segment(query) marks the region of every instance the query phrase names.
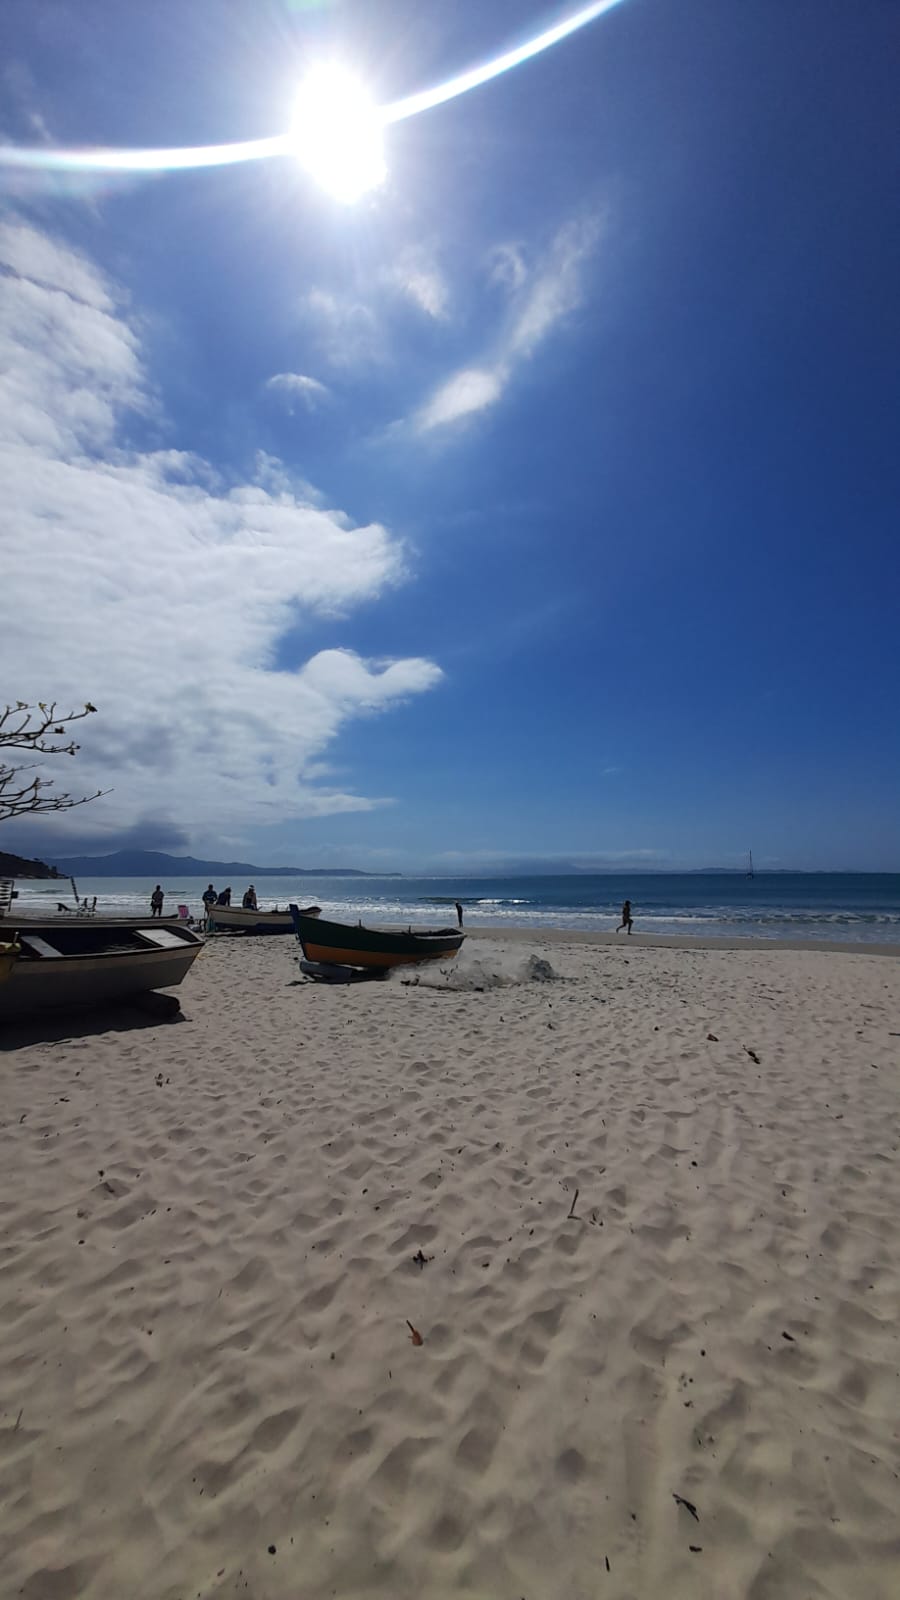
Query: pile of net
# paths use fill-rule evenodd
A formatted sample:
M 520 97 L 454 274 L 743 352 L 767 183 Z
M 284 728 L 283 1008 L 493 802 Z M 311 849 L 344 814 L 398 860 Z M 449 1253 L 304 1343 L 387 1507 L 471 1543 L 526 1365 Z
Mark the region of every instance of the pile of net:
M 492 951 L 477 955 L 473 951 L 472 955 L 462 954 L 454 961 L 445 963 L 434 961 L 415 968 L 403 967 L 393 969 L 392 978 L 406 985 L 455 992 L 479 992 L 526 983 L 555 981 L 560 977 L 548 961 L 533 954 L 523 957 L 507 952 Z

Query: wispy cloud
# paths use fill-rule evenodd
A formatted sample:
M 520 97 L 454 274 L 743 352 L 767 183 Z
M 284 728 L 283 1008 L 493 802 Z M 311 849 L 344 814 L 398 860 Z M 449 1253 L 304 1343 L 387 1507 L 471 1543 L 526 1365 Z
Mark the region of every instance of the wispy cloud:
M 442 321 L 448 317 L 449 291 L 446 280 L 433 260 L 422 249 L 407 249 L 384 273 L 385 284 L 401 293 L 421 311 L 435 320 Z
M 345 613 L 405 579 L 404 551 L 382 524 L 355 525 L 266 456 L 252 482 L 224 482 L 209 463 L 184 451 L 131 451 L 125 430 L 129 411 L 154 405 L 138 335 L 116 288 L 87 258 L 21 222 L 10 222 L 0 230 L 0 450 L 4 495 L 4 651 L 16 674 L 10 691 L 24 699 L 93 700 L 101 710 L 85 729 L 76 782 L 86 790 L 113 785 L 115 792 L 91 808 L 91 826 L 112 832 L 150 814 L 163 826 L 174 818 L 196 838 L 287 818 L 368 809 L 378 801 L 323 780 L 322 755 L 352 717 L 387 709 L 438 684 L 441 670 L 426 658 L 365 660 L 340 640 Z M 275 666 L 282 640 L 304 614 L 335 619 L 336 644 L 290 670 Z M 73 824 L 58 818 L 60 836 Z
M 448 424 L 492 405 L 499 399 L 508 377 L 508 370 L 496 365 L 493 369 L 467 369 L 457 372 L 438 389 L 418 414 L 417 426 L 421 433 Z
M 390 321 L 398 300 L 435 323 L 447 322 L 451 295 L 445 277 L 424 246 L 408 246 L 387 261 L 373 266 L 369 282 L 336 288 L 316 286 L 307 291 L 300 304 L 300 313 L 321 360 L 334 370 L 348 371 L 384 365 L 393 361 Z
M 509 344 L 512 355 L 530 357 L 552 329 L 581 305 L 584 295 L 584 266 L 596 246 L 599 235 L 599 222 L 597 217 L 566 225 L 556 237 L 541 270 L 532 280 L 511 329 Z
M 301 305 L 301 313 L 325 360 L 335 368 L 348 368 L 380 362 L 386 353 L 383 331 L 372 307 L 357 296 L 315 287 L 307 293 Z
M 530 276 L 514 279 L 525 266 L 509 245 L 501 248 L 508 253 L 500 258 L 513 294 L 511 315 L 490 356 L 451 375 L 438 388 L 413 419 L 416 432 L 423 433 L 453 423 L 497 403 L 523 364 L 532 358 L 551 332 L 583 304 L 585 266 L 596 248 L 600 229 L 598 217 L 589 217 L 567 224 L 557 235 L 539 267 Z
M 308 410 L 314 410 L 324 401 L 330 398 L 330 389 L 320 381 L 305 374 L 287 372 L 274 375 L 266 381 L 266 389 L 282 397 L 292 413 L 296 402 L 300 403 Z
M 45 144 L 54 143 L 53 135 L 42 111 L 38 106 L 39 90 L 34 75 L 23 60 L 14 58 L 6 61 L 0 71 L 0 87 L 7 114 L 11 113 L 14 125 L 21 124 L 22 130 L 30 140 Z
M 491 282 L 513 291 L 520 289 L 524 283 L 528 274 L 523 248 L 520 244 L 509 242 L 494 246 L 488 254 L 488 274 Z

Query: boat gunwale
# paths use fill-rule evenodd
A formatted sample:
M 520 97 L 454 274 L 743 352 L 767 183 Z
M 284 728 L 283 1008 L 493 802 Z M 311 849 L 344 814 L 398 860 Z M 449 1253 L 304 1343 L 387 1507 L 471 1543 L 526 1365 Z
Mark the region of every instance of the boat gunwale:
M 38 969 L 60 971 L 60 963 L 65 963 L 68 971 L 71 964 L 79 962 L 117 961 L 124 957 L 138 959 L 142 961 L 167 959 L 173 960 L 186 954 L 198 955 L 204 947 L 204 941 L 197 938 L 197 942 L 185 941 L 177 947 L 148 946 L 144 947 L 133 947 L 120 950 L 102 950 L 71 952 L 58 951 L 49 957 L 36 952 L 20 953 L 14 957 L 14 971 L 32 971 Z
M 466 936 L 462 929 L 454 928 L 415 930 L 411 925 L 405 929 L 388 929 L 367 927 L 360 922 L 356 925 L 306 917 L 299 909 L 291 906 L 297 937 L 306 959 L 313 962 L 368 967 L 414 964 L 419 961 L 455 958 Z

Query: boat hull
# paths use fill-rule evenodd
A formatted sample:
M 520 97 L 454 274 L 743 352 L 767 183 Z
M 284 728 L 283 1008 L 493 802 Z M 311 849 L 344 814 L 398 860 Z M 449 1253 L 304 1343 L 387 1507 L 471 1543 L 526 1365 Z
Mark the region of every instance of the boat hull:
M 434 960 L 454 959 L 466 936 L 457 929 L 423 930 L 399 930 L 375 929 L 332 922 L 306 916 L 293 905 L 291 911 L 296 932 L 307 962 L 367 968 L 388 968 Z
M 256 911 L 239 907 L 210 906 L 207 918 L 207 927 L 210 932 L 227 932 L 254 935 L 290 934 L 294 931 L 290 911 Z
M 38 1016 L 49 1010 L 89 1008 L 122 1000 L 152 990 L 173 988 L 181 983 L 203 947 L 203 940 L 186 930 L 160 929 L 159 923 L 144 932 L 133 925 L 107 925 L 108 944 L 120 940 L 121 948 L 96 948 L 90 948 L 58 950 L 51 943 L 60 931 L 45 922 L 37 935 L 34 924 L 21 923 L 23 953 L 14 960 L 5 980 L 0 985 L 0 1020 Z M 146 941 L 148 934 L 167 937 L 174 942 L 161 947 Z M 75 925 L 66 924 L 67 931 L 76 934 Z M 100 931 L 93 924 L 90 931 L 95 935 Z
M 207 917 L 207 926 L 209 933 L 249 933 L 253 934 L 276 933 L 293 933 L 293 920 L 289 910 L 246 910 L 241 906 L 210 906 Z M 310 918 L 314 913 L 311 907 L 306 907 L 303 914 Z

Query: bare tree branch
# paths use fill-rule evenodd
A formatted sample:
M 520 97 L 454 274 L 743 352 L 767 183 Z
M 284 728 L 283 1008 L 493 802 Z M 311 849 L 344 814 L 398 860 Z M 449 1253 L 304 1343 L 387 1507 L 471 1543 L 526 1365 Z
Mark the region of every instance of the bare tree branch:
M 6 751 L 13 750 L 45 755 L 74 755 L 80 747 L 74 740 L 58 743 L 59 738 L 66 739 L 69 724 L 96 713 L 96 708 L 88 701 L 82 710 L 59 714 L 56 701 L 33 706 L 18 700 L 14 705 L 7 705 L 0 713 L 0 757 L 5 757 Z M 47 790 L 53 788 L 53 780 L 35 777 L 26 783 L 21 775 L 34 769 L 36 763 L 30 762 L 12 765 L 0 759 L 0 822 L 22 814 L 68 810 L 93 800 L 110 791 L 100 791 L 76 799 L 67 794 L 47 794 Z

